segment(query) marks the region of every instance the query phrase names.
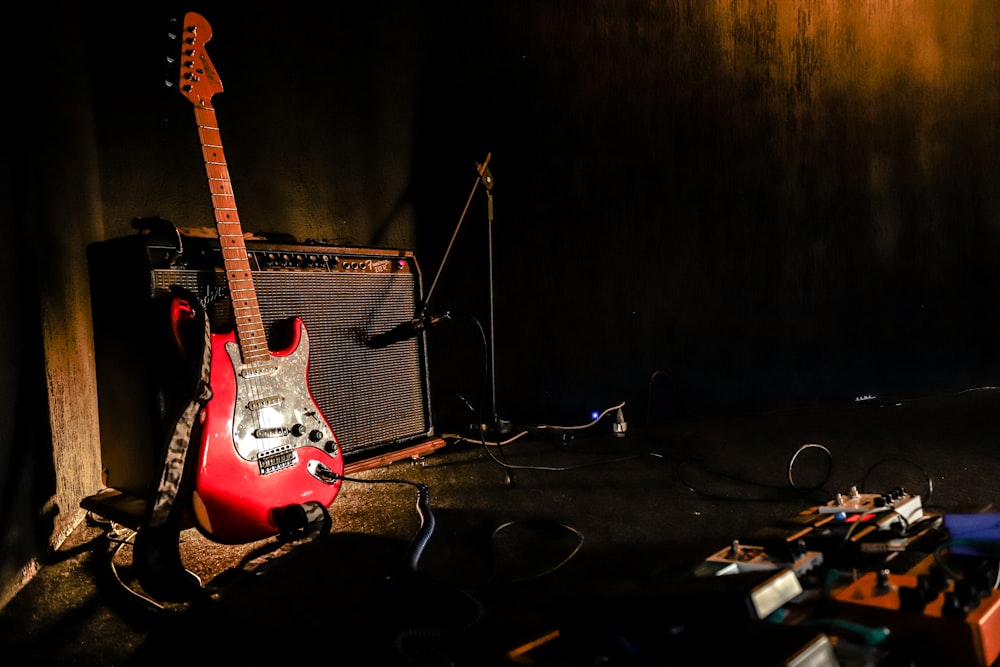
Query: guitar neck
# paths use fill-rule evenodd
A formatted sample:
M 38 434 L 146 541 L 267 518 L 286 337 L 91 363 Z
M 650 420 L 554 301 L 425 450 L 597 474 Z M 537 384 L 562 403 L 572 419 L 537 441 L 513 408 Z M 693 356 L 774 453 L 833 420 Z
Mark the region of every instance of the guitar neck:
M 226 276 L 234 314 L 236 333 L 244 363 L 250 365 L 271 359 L 253 280 L 242 228 L 239 218 L 215 112 L 211 107 L 195 106 L 195 114 L 212 201 Z

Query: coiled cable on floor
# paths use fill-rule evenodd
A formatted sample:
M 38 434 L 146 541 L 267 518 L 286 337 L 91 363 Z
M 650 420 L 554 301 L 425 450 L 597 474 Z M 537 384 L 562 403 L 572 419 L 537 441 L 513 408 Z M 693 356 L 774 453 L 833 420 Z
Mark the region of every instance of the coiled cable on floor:
M 821 489 L 825 483 L 829 480 L 833 467 L 833 458 L 832 454 L 828 448 L 821 444 L 815 443 L 805 443 L 797 449 L 788 462 L 787 467 L 787 480 L 791 488 L 799 492 L 812 492 Z M 809 487 L 803 488 L 799 486 L 794 477 L 794 470 L 797 460 L 805 451 L 815 449 L 823 452 L 826 456 L 827 468 L 822 479 L 818 482 Z

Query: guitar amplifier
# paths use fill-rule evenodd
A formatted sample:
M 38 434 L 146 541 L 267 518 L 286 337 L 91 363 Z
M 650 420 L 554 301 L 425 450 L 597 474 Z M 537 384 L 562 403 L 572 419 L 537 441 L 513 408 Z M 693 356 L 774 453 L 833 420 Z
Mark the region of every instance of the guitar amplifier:
M 246 244 L 262 317 L 272 351 L 284 349 L 274 338 L 292 316 L 304 320 L 309 340 L 308 383 L 314 399 L 336 434 L 346 463 L 382 456 L 417 444 L 433 436 L 425 336 L 418 335 L 381 347 L 369 345 L 370 339 L 412 319 L 422 298 L 421 274 L 411 251 L 272 243 L 248 240 Z M 175 284 L 196 295 L 208 315 L 212 331 L 231 331 L 233 318 L 218 241 L 214 239 L 138 235 L 94 243 L 88 248 L 103 466 L 106 486 L 145 497 L 159 481 L 165 430 L 172 426 L 164 388 L 172 384 L 170 360 L 161 348 L 168 320 L 162 317 L 157 305 Z

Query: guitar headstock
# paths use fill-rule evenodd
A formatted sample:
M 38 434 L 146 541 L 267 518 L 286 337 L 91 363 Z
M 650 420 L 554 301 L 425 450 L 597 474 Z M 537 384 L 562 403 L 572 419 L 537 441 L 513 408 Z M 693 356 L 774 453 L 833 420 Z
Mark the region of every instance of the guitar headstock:
M 211 99 L 214 94 L 223 91 L 222 83 L 206 50 L 205 46 L 212 36 L 211 26 L 203 16 L 194 12 L 188 12 L 185 16 L 178 34 L 170 33 L 171 39 L 180 39 L 180 48 L 178 61 L 168 57 L 168 64 L 179 65 L 177 73 L 180 92 L 190 101 L 198 107 L 211 108 Z

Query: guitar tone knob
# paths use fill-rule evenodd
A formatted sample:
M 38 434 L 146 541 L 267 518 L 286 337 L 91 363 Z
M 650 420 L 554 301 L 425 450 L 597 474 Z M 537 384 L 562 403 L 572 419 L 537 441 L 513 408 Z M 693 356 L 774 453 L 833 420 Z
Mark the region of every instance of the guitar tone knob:
M 312 442 L 319 442 L 324 439 L 324 435 L 322 431 L 318 430 L 314 430 L 309 433 L 309 440 Z

